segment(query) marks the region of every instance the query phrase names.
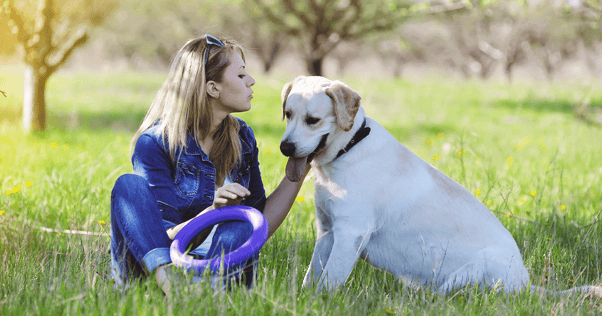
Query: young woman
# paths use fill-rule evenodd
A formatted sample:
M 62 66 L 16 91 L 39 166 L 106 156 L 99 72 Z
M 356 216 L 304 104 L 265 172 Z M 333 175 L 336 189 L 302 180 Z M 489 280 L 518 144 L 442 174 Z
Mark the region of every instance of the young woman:
M 193 218 L 209 210 L 228 205 L 243 204 L 262 211 L 269 225 L 268 238 L 274 233 L 286 217 L 303 182 L 291 183 L 285 176 L 274 192 L 266 198 L 259 167 L 257 145 L 251 127 L 230 113 L 250 111 L 254 80 L 247 72 L 242 48 L 234 42 L 206 35 L 189 41 L 178 52 L 172 64 L 168 77 L 159 90 L 141 126 L 132 140 L 133 151 L 132 160 L 135 174 L 125 174 L 117 179 L 111 196 L 111 274 L 118 286 L 125 286 L 128 277 L 154 274 L 158 284 L 167 294 L 171 286 L 169 247 L 177 232 Z M 231 220 L 204 231 L 195 239 L 194 246 L 199 246 L 190 253 L 199 258 L 212 258 L 236 249 L 248 239 L 252 232 L 251 224 Z M 247 285 L 251 287 L 254 257 L 237 267 L 227 267 L 227 274 L 236 278 L 245 275 Z

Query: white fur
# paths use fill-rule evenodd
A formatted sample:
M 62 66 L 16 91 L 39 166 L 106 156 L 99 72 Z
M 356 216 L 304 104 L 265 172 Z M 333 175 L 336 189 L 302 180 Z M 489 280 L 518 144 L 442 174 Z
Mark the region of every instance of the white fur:
M 312 285 L 330 290 L 344 284 L 358 258 L 363 258 L 376 267 L 390 272 L 403 280 L 406 285 L 425 286 L 442 293 L 478 282 L 479 286 L 495 287 L 508 291 L 520 290 L 527 286 L 529 277 L 515 240 L 495 216 L 463 187 L 421 159 L 396 140 L 393 136 L 374 120 L 367 118 L 367 125 L 371 130 L 370 134 L 347 153 L 336 159 L 336 155 L 349 141 L 360 127 L 365 117 L 364 111 L 360 106 L 350 131 L 343 131 L 337 124 L 332 101 L 325 93 L 331 81 L 318 77 L 304 77 L 295 81 L 287 97 L 284 110 L 290 114 L 283 140 L 296 144 L 295 157 L 306 156 L 316 148 L 323 134 L 329 133 L 325 148 L 317 154 L 311 164 L 315 177 L 315 193 L 317 238 L 310 265 L 302 286 Z M 321 118 L 321 123 L 309 127 L 303 119 L 308 115 Z

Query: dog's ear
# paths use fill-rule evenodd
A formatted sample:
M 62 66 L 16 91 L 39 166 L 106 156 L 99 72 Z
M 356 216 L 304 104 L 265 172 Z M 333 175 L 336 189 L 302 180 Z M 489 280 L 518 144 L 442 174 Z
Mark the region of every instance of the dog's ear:
M 287 99 L 290 92 L 293 86 L 293 83 L 297 80 L 294 80 L 284 85 L 281 95 L 282 103 L 282 121 L 284 120 L 285 116 L 285 108 Z
M 337 80 L 332 82 L 331 86 L 325 89 L 325 93 L 332 99 L 335 112 L 337 119 L 337 123 L 340 128 L 345 131 L 349 131 L 353 125 L 355 116 L 359 108 L 361 98 L 359 94 L 345 84 Z

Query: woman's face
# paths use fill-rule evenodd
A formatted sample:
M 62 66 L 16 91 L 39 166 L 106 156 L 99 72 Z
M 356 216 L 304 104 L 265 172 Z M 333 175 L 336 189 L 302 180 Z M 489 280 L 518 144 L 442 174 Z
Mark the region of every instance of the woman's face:
M 233 52 L 230 57 L 231 59 L 231 63 L 225 70 L 223 76 L 222 81 L 216 84 L 219 94 L 216 106 L 221 107 L 222 110 L 228 113 L 249 111 L 251 108 L 251 102 L 253 90 L 250 88 L 255 84 L 255 80 L 246 71 L 245 64 L 239 53 Z

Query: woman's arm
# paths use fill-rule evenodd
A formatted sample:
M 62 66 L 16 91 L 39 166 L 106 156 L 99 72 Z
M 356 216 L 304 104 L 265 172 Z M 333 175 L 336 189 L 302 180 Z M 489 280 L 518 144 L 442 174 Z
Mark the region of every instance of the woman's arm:
M 168 229 L 166 232 L 170 239 L 173 240 L 179 231 L 193 219 L 189 220 L 181 223 Z M 210 233 L 211 229 L 206 229 L 195 237 L 192 242 L 194 245 L 196 240 L 200 240 L 199 244 L 202 243 L 209 233 Z M 213 205 L 208 207 L 195 216 L 196 217 L 210 210 L 214 209 Z M 194 248 L 196 248 L 197 244 Z
M 299 182 L 291 182 L 285 175 L 278 186 L 267 198 L 263 214 L 268 222 L 269 229 L 267 238 L 269 239 L 280 226 L 288 214 L 298 194 L 306 176 L 310 169 L 309 164 L 306 169 L 305 175 L 301 178 Z
M 213 204 L 202 211 L 194 217 L 197 217 L 211 210 L 230 205 L 238 205 L 243 199 L 251 194 L 249 190 L 237 183 L 230 183 L 218 189 L 215 195 Z M 211 231 L 211 226 L 195 236 L 191 242 L 193 249 L 199 246 L 207 237 Z M 166 232 L 170 239 L 173 240 L 179 231 L 193 219 L 191 219 L 170 228 Z

